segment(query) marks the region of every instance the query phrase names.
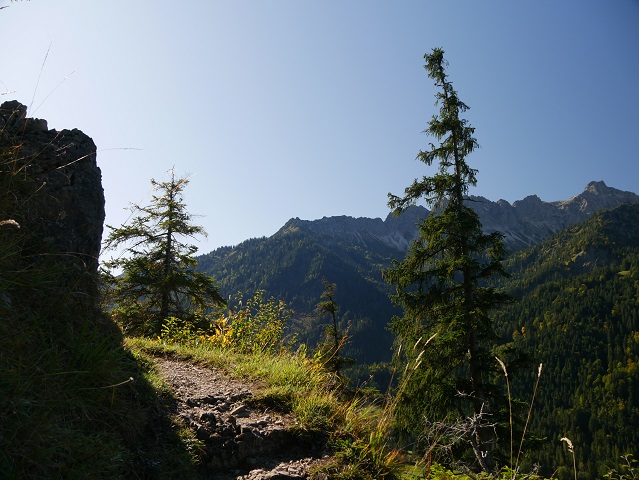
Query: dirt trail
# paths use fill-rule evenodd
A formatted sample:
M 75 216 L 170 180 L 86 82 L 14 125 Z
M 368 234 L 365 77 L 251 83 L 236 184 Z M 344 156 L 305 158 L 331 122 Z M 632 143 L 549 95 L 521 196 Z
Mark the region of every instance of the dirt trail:
M 232 378 L 217 370 L 171 359 L 157 358 L 156 363 L 161 374 L 172 387 L 178 401 L 176 413 L 194 430 L 196 436 L 204 445 L 201 456 L 204 465 L 202 478 L 213 480 L 243 480 L 308 479 L 311 467 L 326 458 L 323 447 L 302 434 L 296 427 L 297 421 L 293 415 L 275 412 L 264 407 L 256 407 L 251 398 L 265 386 L 257 382 L 252 382 Z

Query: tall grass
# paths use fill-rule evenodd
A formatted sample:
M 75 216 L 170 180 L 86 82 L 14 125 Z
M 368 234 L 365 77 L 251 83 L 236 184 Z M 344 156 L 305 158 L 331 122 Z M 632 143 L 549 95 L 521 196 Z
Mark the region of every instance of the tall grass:
M 542 371 L 543 364 L 539 365 L 532 397 L 528 410 L 525 424 L 523 430 L 517 453 L 516 461 L 513 466 L 513 453 L 514 447 L 513 426 L 512 398 L 508 373 L 506 366 L 500 358 L 495 357 L 503 372 L 506 381 L 509 409 L 510 444 L 510 461 L 509 468 L 512 472 L 512 480 L 514 480 L 519 472 L 519 463 L 521 455 L 523 451 L 523 446 L 533 407 Z
M 399 478 L 399 472 L 403 465 L 404 457 L 391 443 L 392 416 L 379 397 L 371 398 L 356 392 L 348 392 L 335 384 L 333 374 L 319 362 L 283 349 L 277 353 L 259 352 L 237 352 L 232 349 L 206 344 L 172 342 L 168 339 L 126 338 L 125 345 L 133 351 L 149 357 L 169 355 L 182 360 L 217 368 L 232 376 L 256 380 L 261 387 L 255 392 L 252 401 L 282 411 L 295 413 L 298 423 L 298 428 L 309 434 L 323 438 L 334 453 L 331 461 L 324 463 L 316 475 L 337 479 L 390 479 Z
M 575 480 L 577 480 L 578 476 L 577 473 L 576 460 L 574 450 L 574 446 L 572 442 L 569 438 L 565 437 L 564 437 L 560 439 L 561 442 L 565 442 L 570 453 L 571 453 L 573 461 L 573 471 Z

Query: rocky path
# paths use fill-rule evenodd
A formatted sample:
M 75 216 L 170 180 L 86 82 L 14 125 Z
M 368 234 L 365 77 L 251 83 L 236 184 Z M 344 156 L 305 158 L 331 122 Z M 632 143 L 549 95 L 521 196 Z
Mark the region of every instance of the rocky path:
M 264 386 L 257 383 L 234 379 L 217 370 L 171 359 L 157 358 L 156 362 L 160 373 L 172 387 L 178 401 L 177 413 L 194 432 L 203 445 L 201 457 L 204 465 L 203 478 L 213 480 L 267 480 L 308 479 L 313 465 L 324 460 L 323 447 L 302 434 L 293 415 L 280 413 L 256 405 L 251 399 Z

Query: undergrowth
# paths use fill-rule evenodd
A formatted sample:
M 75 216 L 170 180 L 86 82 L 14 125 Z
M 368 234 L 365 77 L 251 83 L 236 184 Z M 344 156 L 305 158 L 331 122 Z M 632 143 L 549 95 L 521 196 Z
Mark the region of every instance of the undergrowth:
M 443 466 L 427 454 L 414 452 L 398 444 L 394 421 L 395 396 L 352 391 L 341 385 L 335 385 L 333 374 L 314 358 L 308 358 L 303 349 L 295 352 L 285 349 L 274 351 L 239 351 L 229 347 L 216 346 L 209 342 L 187 341 L 181 336 L 181 341 L 172 341 L 167 338 L 126 338 L 125 345 L 138 357 L 150 363 L 154 356 L 168 356 L 204 366 L 214 367 L 232 376 L 259 381 L 262 386 L 256 393 L 252 401 L 275 410 L 295 413 L 299 422 L 299 428 L 307 432 L 322 435 L 332 452 L 331 457 L 313 472 L 312 478 L 349 480 L 400 479 L 407 480 L 430 479 L 489 480 L 538 480 L 543 478 L 533 473 L 521 471 L 520 462 L 525 431 L 521 439 L 510 438 L 512 454 L 510 464 L 493 473 L 474 473 L 466 469 Z M 608 478 L 627 480 L 635 478 L 636 466 L 631 457 L 627 457 L 624 468 L 610 473 Z M 534 402 L 533 395 L 528 412 L 527 425 Z M 541 373 L 541 365 L 537 373 L 537 381 Z M 504 372 L 507 378 L 506 366 L 502 364 Z

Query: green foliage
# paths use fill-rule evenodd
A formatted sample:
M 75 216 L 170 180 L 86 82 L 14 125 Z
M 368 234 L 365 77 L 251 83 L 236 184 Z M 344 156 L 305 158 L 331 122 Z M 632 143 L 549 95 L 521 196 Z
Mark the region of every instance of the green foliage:
M 131 205 L 132 217 L 130 224 L 117 228 L 109 227 L 111 231 L 106 241 L 106 250 L 114 250 L 126 245 L 125 254 L 104 263 L 106 270 L 105 276 L 106 298 L 112 306 L 112 314 L 127 334 L 148 335 L 160 335 L 164 321 L 170 317 L 193 323 L 196 313 L 225 303 L 220 295 L 212 278 L 195 270 L 197 263 L 194 258 L 197 247 L 185 243 L 185 239 L 193 238 L 199 235 L 205 235 L 203 228 L 192 224 L 192 216 L 187 212 L 182 193 L 189 180 L 185 178 L 176 178 L 172 170 L 170 180 L 165 182 L 150 181 L 155 192 L 147 206 Z
M 381 269 L 390 265 L 390 259 L 396 257 L 398 251 L 380 243 L 368 242 L 366 248 L 349 245 L 332 240 L 329 247 L 326 239 L 310 234 L 302 228 L 285 227 L 270 238 L 259 238 L 248 240 L 234 247 L 224 247 L 198 258 L 198 269 L 219 280 L 220 292 L 226 297 L 238 291 L 249 292 L 264 290 L 266 295 L 281 299 L 296 313 L 290 320 L 290 332 L 297 335 L 299 340 L 312 349 L 326 338 L 323 322 L 318 322 L 315 310 L 318 295 L 323 289 L 322 278 L 332 278 L 339 285 L 340 307 L 340 320 L 342 324 L 348 323 L 350 340 L 343 350 L 343 356 L 357 359 L 360 364 L 390 360 L 391 335 L 387 328 L 388 319 L 399 310 L 388 299 L 389 287 L 382 280 L 380 273 Z
M 393 480 L 400 478 L 401 464 L 403 459 L 398 451 L 389 452 L 384 449 L 378 449 L 375 444 L 365 440 L 355 439 L 342 439 L 335 442 L 334 446 L 336 453 L 329 463 L 323 466 L 321 471 L 332 479 L 345 480 Z
M 486 424 L 486 416 L 496 414 L 496 397 L 490 385 L 489 373 L 495 364 L 489 352 L 497 337 L 488 311 L 508 299 L 483 281 L 505 274 L 501 262 L 505 255 L 501 234 L 484 234 L 477 214 L 464 203 L 469 187 L 476 185 L 476 171 L 468 166 L 465 159 L 477 146 L 473 129 L 459 116 L 469 108 L 458 97 L 445 72 L 446 63 L 441 49 L 434 49 L 432 53 L 425 55 L 426 69 L 440 91 L 436 95 L 440 116 L 433 116 L 426 132 L 440 142 L 419 153 L 418 159 L 429 166 L 439 161 L 439 170 L 433 176 L 415 180 L 402 197 L 389 194 L 389 205 L 397 214 L 421 199 L 436 210 L 419 224 L 419 238 L 412 244 L 406 257 L 384 273 L 386 280 L 397 288 L 393 300 L 404 309 L 404 316 L 392 319 L 392 330 L 397 337 L 397 354 L 407 364 L 418 357 L 422 361 L 403 379 L 405 383 L 397 410 L 400 426 L 416 435 L 424 428 L 425 422 L 457 422 L 473 418 L 472 427 L 464 435 L 482 469 L 489 470 L 493 467 L 490 453 L 494 439 L 491 429 Z M 428 338 L 431 342 L 426 348 L 422 342 Z
M 409 474 L 404 477 L 406 480 L 426 478 L 433 480 L 527 480 L 542 480 L 543 477 L 529 473 L 518 473 L 509 468 L 503 468 L 494 474 L 483 472 L 476 474 L 471 472 L 463 473 L 451 470 L 440 464 L 434 463 L 417 475 L 413 475 Z
M 232 346 L 242 352 L 275 352 L 283 347 L 282 342 L 285 327 L 292 314 L 283 301 L 270 297 L 267 301 L 264 297 L 264 291 L 257 291 L 253 297 L 246 300 L 245 305 L 242 305 L 242 295 L 238 293 L 237 307 L 232 312 L 229 318 L 229 330 L 227 334 Z
M 566 436 L 574 441 L 577 470 L 582 478 L 600 478 L 611 469 L 619 470 L 618 459 L 627 452 L 636 452 L 639 448 L 639 335 L 639 305 L 637 301 L 639 293 L 639 206 L 627 205 L 610 211 L 594 214 L 588 221 L 573 227 L 526 251 L 514 254 L 506 266 L 513 276 L 504 283 L 505 288 L 520 297 L 520 301 L 505 308 L 496 315 L 498 330 L 505 340 L 510 339 L 534 361 L 544 363 L 544 378 L 540 384 L 535 410 L 532 416 L 530 430 L 537 436 L 546 438 L 539 450 L 525 454 L 526 464 L 539 463 L 547 476 L 559 466 L 573 477 L 573 459 L 562 447 L 560 438 Z M 524 376 L 515 376 L 511 383 L 516 396 L 524 398 L 530 395 L 533 382 Z
M 611 480 L 634 480 L 639 479 L 639 461 L 634 458 L 632 454 L 626 454 L 621 457 L 622 462 L 620 466 L 620 471 L 613 469 L 609 472 L 604 475 L 604 478 Z
M 291 312 L 283 301 L 274 298 L 264 299 L 264 291 L 259 291 L 244 302 L 242 292 L 236 295 L 235 305 L 229 306 L 228 315 L 214 313 L 202 316 L 196 316 L 198 322 L 188 321 L 174 317 L 170 317 L 163 322 L 160 338 L 164 341 L 186 345 L 228 348 L 240 353 L 272 353 L 287 349 L 284 340 L 284 331 L 291 316 Z
M 337 318 L 337 314 L 339 307 L 335 299 L 336 285 L 329 282 L 323 278 L 324 291 L 321 296 L 321 300 L 317 305 L 316 309 L 320 317 L 330 315 L 331 323 L 326 325 L 326 339 L 318 345 L 316 352 L 317 360 L 321 362 L 328 370 L 334 373 L 337 377 L 341 376 L 341 371 L 344 366 L 354 363 L 353 360 L 342 356 L 340 352 L 349 340 L 348 335 L 340 329 Z

